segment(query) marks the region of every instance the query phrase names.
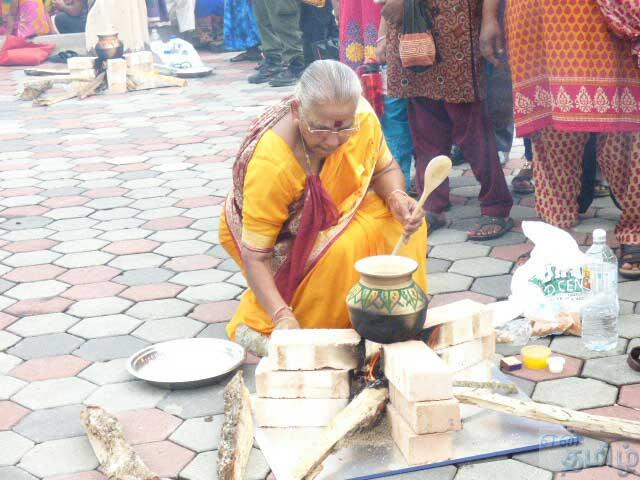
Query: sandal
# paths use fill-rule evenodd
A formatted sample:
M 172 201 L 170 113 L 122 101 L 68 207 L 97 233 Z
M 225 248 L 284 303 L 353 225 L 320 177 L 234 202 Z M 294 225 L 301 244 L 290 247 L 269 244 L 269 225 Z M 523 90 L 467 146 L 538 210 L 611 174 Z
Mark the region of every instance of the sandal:
M 620 254 L 618 262 L 619 267 L 618 271 L 621 276 L 628 279 L 640 279 L 640 269 L 624 269 L 623 267 L 624 263 L 640 265 L 640 245 L 634 245 L 622 244 L 620 247 Z
M 66 64 L 68 59 L 70 58 L 77 57 L 79 53 L 69 50 L 65 51 L 62 51 L 55 55 L 52 56 L 47 60 L 54 63 L 62 63 Z
M 594 186 L 594 197 L 597 198 L 606 197 L 611 195 L 610 187 L 606 184 L 601 182 L 602 181 L 596 181 L 595 185 Z
M 425 218 L 426 218 L 428 233 L 431 233 L 445 226 L 447 221 L 437 216 L 439 215 L 433 213 L 427 212 Z
M 513 226 L 513 220 L 508 217 L 496 217 L 483 215 L 474 228 L 476 234 L 469 233 L 467 239 L 474 241 L 482 241 L 491 240 L 499 238 L 511 230 Z M 478 234 L 485 226 L 495 225 L 501 227 L 498 231 L 492 234 L 484 235 Z
M 532 181 L 533 177 L 533 171 L 531 162 L 525 162 L 524 166 L 523 166 L 519 172 L 512 180 L 512 189 L 513 193 L 524 195 L 534 193 L 535 189 L 534 185 Z
M 233 63 L 242 62 L 256 62 L 261 60 L 262 56 L 259 50 L 255 49 L 250 49 L 231 58 L 229 61 Z

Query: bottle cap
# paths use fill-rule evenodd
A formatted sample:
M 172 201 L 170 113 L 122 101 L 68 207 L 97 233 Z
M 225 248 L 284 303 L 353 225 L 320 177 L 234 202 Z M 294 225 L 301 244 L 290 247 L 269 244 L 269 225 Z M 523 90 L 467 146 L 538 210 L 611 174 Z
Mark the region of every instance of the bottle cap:
M 603 229 L 595 229 L 593 232 L 593 243 L 599 243 L 606 242 L 606 231 Z

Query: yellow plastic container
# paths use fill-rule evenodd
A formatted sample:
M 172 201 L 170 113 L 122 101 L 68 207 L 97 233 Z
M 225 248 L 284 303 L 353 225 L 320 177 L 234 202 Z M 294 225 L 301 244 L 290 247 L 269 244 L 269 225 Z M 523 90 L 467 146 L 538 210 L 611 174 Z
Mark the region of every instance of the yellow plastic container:
M 548 359 L 551 354 L 551 349 L 547 347 L 538 345 L 530 345 L 522 348 L 521 353 L 524 366 L 529 369 L 537 370 L 546 369 L 548 366 Z

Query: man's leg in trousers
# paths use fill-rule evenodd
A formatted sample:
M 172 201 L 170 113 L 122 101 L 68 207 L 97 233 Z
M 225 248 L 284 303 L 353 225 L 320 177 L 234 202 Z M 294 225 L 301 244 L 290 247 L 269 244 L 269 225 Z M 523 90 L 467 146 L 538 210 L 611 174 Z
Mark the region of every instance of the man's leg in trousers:
M 265 57 L 270 57 L 277 58 L 282 61 L 282 45 L 272 25 L 269 10 L 274 8 L 279 0 L 254 0 L 252 4 L 259 29 L 261 42 L 261 49 Z
M 412 134 L 416 164 L 416 189 L 419 197 L 424 189 L 424 172 L 427 165 L 433 158 L 439 155 L 449 155 L 452 143 L 452 125 L 444 106 L 444 102 L 433 100 L 423 97 L 417 97 L 409 99 L 409 121 Z M 449 182 L 447 178 L 438 188 L 431 193 L 426 202 L 425 208 L 427 212 L 442 214 L 449 204 Z
M 464 157 L 468 161 L 475 176 L 481 186 L 479 198 L 483 215 L 502 217 L 508 217 L 513 204 L 513 200 L 507 185 L 505 177 L 499 161 L 494 130 L 492 125 L 486 114 L 484 102 L 480 102 L 454 104 L 445 102 L 445 108 L 453 124 L 453 142 L 461 147 Z
M 284 63 L 290 63 L 293 58 L 303 65 L 303 59 L 302 36 L 299 25 L 300 21 L 300 0 L 267 0 L 269 18 L 273 33 L 279 40 L 280 53 Z

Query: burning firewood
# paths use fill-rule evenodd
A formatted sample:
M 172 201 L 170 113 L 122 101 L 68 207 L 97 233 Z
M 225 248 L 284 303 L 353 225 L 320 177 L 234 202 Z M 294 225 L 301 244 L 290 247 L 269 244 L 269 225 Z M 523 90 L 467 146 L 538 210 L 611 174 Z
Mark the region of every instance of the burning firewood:
M 246 467 L 253 443 L 253 422 L 249 392 L 244 384 L 242 372 L 238 372 L 225 388 L 224 393 L 224 408 L 225 420 L 222 428 L 220 444 L 218 450 L 218 479 L 223 480 L 243 480 Z
M 379 418 L 383 411 L 388 399 L 388 388 L 366 388 L 353 399 L 331 422 L 319 435 L 319 437 L 309 448 L 293 470 L 292 480 L 311 480 L 320 472 L 322 463 L 336 448 L 340 441 L 359 430 L 372 426 Z
M 100 469 L 105 476 L 112 480 L 159 480 L 159 476 L 150 470 L 128 443 L 124 439 L 122 427 L 116 418 L 98 406 L 87 406 L 80 414 L 82 424 L 86 430 L 89 441 L 101 465 Z

